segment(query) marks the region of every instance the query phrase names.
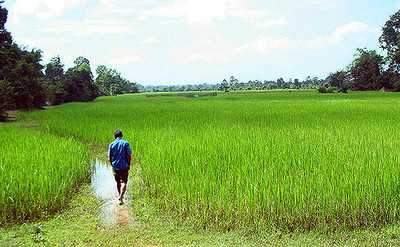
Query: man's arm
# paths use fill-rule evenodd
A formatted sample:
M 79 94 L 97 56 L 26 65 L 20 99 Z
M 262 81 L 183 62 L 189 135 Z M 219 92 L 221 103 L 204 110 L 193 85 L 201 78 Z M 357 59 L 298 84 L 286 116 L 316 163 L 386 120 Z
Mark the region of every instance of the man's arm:
M 128 165 L 130 168 L 131 160 L 131 153 L 128 153 L 127 155 L 127 159 Z
M 112 155 L 111 148 L 111 143 L 108 148 L 108 155 L 111 166 L 112 164 L 113 159 Z

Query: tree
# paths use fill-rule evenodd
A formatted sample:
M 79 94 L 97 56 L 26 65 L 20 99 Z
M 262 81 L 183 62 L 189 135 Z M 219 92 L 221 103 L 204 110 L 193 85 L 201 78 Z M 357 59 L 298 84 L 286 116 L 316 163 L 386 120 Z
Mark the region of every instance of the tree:
M 5 28 L 5 24 L 7 21 L 8 12 L 7 9 L 6 9 L 1 6 L 4 2 L 5 1 L 1 0 L 0 3 L 0 43 L 6 42 L 6 43 L 10 44 L 12 43 L 12 39 L 11 35 Z
M 277 88 L 281 89 L 284 88 L 285 88 L 285 84 L 286 84 L 283 78 L 278 78 L 280 79 L 277 79 L 276 85 L 277 83 Z
M 50 63 L 46 64 L 45 75 L 47 98 L 48 102 L 53 105 L 57 105 L 63 103 L 67 93 L 66 92 L 63 87 L 63 84 L 65 80 L 64 68 L 64 64 L 62 64 L 59 56 L 51 58 Z
M 387 59 L 389 62 L 389 68 L 396 72 L 400 72 L 400 10 L 391 16 L 382 29 L 382 34 L 379 39 L 379 42 L 382 49 L 386 50 L 388 55 Z
M 11 101 L 10 96 L 11 95 L 9 91 L 10 89 L 5 81 L 0 80 L 0 122 L 8 120 L 7 119 L 7 114 L 6 112 L 8 108 L 7 105 L 7 103 Z
M 349 69 L 352 82 L 352 86 L 354 90 L 360 91 L 373 90 L 378 90 L 382 88 L 381 79 L 383 68 L 384 62 L 384 58 L 380 55 L 374 50 L 368 50 L 366 48 L 362 49 L 357 49 L 356 57 L 350 66 L 350 69 Z
M 219 91 L 222 91 L 229 92 L 229 86 L 226 80 L 227 79 L 224 79 L 221 84 L 218 88 Z
M 111 84 L 110 87 L 110 95 L 112 96 L 118 94 L 118 93 L 120 90 L 119 85 L 117 84 Z
M 400 74 L 399 72 L 391 71 L 390 69 L 385 71 L 384 71 L 381 77 L 381 78 L 380 82 L 385 89 L 394 90 L 392 91 L 400 92 Z
M 297 89 L 300 88 L 301 85 L 299 79 L 294 79 L 294 84 Z
M 20 47 L 15 43 L 13 43 L 11 35 L 5 28 L 5 24 L 7 20 L 8 11 L 1 6 L 5 1 L 0 0 L 0 83 L 0 120 L 5 120 L 6 116 L 5 112 L 8 110 L 19 109 L 25 109 L 38 108 L 44 105 L 46 96 L 42 83 L 43 74 L 42 72 L 43 66 L 40 64 L 42 56 L 42 51 L 33 49 L 29 52 L 26 47 Z
M 96 70 L 97 76 L 95 80 L 95 84 L 99 87 L 101 95 L 112 95 L 128 93 L 135 93 L 139 92 L 138 86 L 134 83 L 132 83 L 128 80 L 122 77 L 121 74 L 114 69 L 109 69 L 103 65 L 99 65 Z M 118 87 L 111 88 L 111 85 L 118 85 Z
M 338 91 L 342 93 L 346 93 L 349 88 L 348 77 L 348 71 L 346 70 L 337 70 L 336 72 L 330 73 L 326 80 L 331 85 L 329 86 L 338 88 Z
M 52 79 L 61 78 L 64 76 L 64 65 L 65 64 L 61 63 L 61 60 L 59 56 L 51 58 L 50 63 L 47 64 L 45 70 L 45 74 L 46 78 Z
M 41 59 L 41 55 L 42 51 L 33 49 L 30 51 L 20 47 L 16 44 L 9 44 L 4 41 L 0 48 L 0 64 L 2 65 L 0 69 L 0 85 L 6 90 L 2 90 L 8 93 L 7 100 L 4 104 L 7 109 L 23 109 L 40 108 L 45 104 L 46 94 L 42 84 L 43 78 Z
M 230 82 L 229 83 L 230 89 L 234 89 L 234 88 L 239 81 L 233 76 L 230 77 Z
M 84 57 L 80 56 L 74 60 L 74 64 L 77 66 L 80 66 L 86 64 L 88 66 L 90 66 L 90 63 L 88 59 Z
M 67 70 L 65 74 L 65 80 L 63 84 L 63 89 L 65 90 L 66 94 L 64 101 L 65 103 L 78 101 L 79 102 L 85 102 L 92 101 L 100 95 L 99 88 L 94 84 L 93 77 L 90 67 L 89 62 L 86 58 L 78 57 L 75 61 L 76 66 Z

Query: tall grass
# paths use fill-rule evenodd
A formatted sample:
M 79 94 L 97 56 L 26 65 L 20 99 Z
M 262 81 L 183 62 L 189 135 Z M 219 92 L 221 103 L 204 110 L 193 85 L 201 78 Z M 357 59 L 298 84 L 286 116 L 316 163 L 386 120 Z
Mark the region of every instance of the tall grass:
M 219 94 L 216 98 L 187 99 L 183 98 L 146 98 L 142 95 L 131 95 L 100 99 L 92 103 L 68 104 L 42 112 L 33 113 L 26 117 L 42 120 L 42 128 L 55 133 L 97 143 L 106 147 L 111 140 L 114 129 L 121 129 L 139 159 L 150 196 L 166 209 L 172 210 L 182 216 L 195 218 L 202 226 L 217 225 L 228 228 L 241 226 L 297 229 L 378 226 L 399 220 L 399 200 L 400 170 L 399 166 L 400 112 L 399 94 L 388 94 L 378 92 L 325 95 L 308 92 L 293 92 L 278 91 L 265 93 L 256 92 Z
M 89 163 L 90 159 L 88 150 L 82 145 L 72 139 L 64 139 L 43 133 L 38 131 L 11 127 L 6 124 L 0 124 L 0 148 L 1 152 L 0 173 L 0 225 L 11 222 L 20 222 L 37 218 L 45 217 L 64 207 L 80 183 L 89 177 L 90 173 Z

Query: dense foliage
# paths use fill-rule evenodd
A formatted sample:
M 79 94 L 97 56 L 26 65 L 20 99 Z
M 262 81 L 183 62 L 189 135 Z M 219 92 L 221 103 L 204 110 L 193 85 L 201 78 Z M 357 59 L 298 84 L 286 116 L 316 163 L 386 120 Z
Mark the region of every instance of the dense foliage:
M 400 16 L 400 10 L 391 16 L 382 29 L 382 34 L 379 40 L 382 49 L 386 50 L 388 55 L 389 66 L 392 71 L 396 72 L 400 72 Z
M 65 74 L 65 80 L 63 86 L 64 91 L 65 90 L 66 94 L 64 100 L 65 103 L 70 102 L 87 102 L 93 100 L 99 96 L 99 91 L 93 80 L 93 76 L 90 67 L 89 60 L 85 59 L 81 62 L 82 57 L 78 57 L 75 61 L 76 66 L 67 70 Z
M 156 86 L 146 86 L 138 85 L 141 92 L 173 92 L 196 91 L 226 91 L 224 92 L 232 91 L 255 90 L 261 90 L 284 89 L 314 89 L 326 83 L 326 79 L 320 79 L 317 77 L 312 78 L 308 75 L 302 82 L 298 79 L 294 79 L 290 78 L 287 82 L 282 78 L 277 79 L 276 81 L 266 80 L 262 81 L 256 80 L 251 80 L 247 82 L 242 82 L 237 79 L 231 75 L 229 83 L 225 78 L 221 83 L 213 84 L 207 84 L 207 83 L 196 85 L 176 85 L 168 86 L 164 85 Z
M 8 11 L 1 6 L 4 1 L 0 1 L 0 77 L 0 120 L 5 120 L 5 111 L 9 109 L 27 109 L 40 107 L 44 104 L 46 96 L 41 81 L 42 75 L 41 55 L 41 51 L 34 49 L 30 51 L 20 47 L 12 41 L 11 34 L 6 30 L 4 26 L 7 20 Z
M 57 105 L 63 103 L 66 95 L 66 92 L 64 88 L 65 75 L 64 72 L 64 64 L 61 63 L 61 59 L 58 55 L 57 57 L 51 58 L 50 62 L 46 65 L 45 74 L 45 78 L 47 86 L 47 90 L 48 100 L 52 105 Z
M 356 57 L 349 69 L 350 75 L 353 80 L 352 85 L 354 90 L 359 91 L 364 91 L 377 90 L 381 89 L 383 85 L 381 81 L 381 78 L 383 70 L 384 58 L 375 51 L 369 51 L 365 49 L 358 49 L 357 52 Z
M 1 5 L 3 2 L 4 4 L 4 0 L 1 0 L 0 3 L 0 43 L 6 42 L 7 43 L 11 44 L 12 42 L 12 37 L 10 33 L 5 28 L 5 24 L 7 20 L 8 13 L 7 9 L 3 8 Z
M 3 43 L 1 48 L 2 52 L 0 59 L 0 63 L 4 65 L 0 70 L 0 86 L 5 92 L 7 98 L 6 101 L 6 107 L 10 109 L 25 109 L 38 108 L 44 105 L 46 97 L 42 82 L 42 65 L 40 64 L 41 58 L 41 50 L 36 50 L 28 51 L 19 47 L 15 44 Z
M 107 96 L 111 95 L 111 96 L 119 94 L 130 93 L 138 93 L 139 91 L 138 87 L 136 83 L 132 83 L 128 80 L 122 77 L 121 74 L 114 69 L 108 68 L 103 65 L 99 65 L 96 70 L 97 76 L 95 80 L 95 84 L 99 87 L 101 95 Z

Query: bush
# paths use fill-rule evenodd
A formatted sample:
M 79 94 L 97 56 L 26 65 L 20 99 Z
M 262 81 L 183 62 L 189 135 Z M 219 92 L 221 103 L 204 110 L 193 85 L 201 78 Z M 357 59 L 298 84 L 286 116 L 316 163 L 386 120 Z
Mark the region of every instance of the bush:
M 329 86 L 327 89 L 325 86 L 321 86 L 318 88 L 318 92 L 321 93 L 334 93 L 334 88 Z
M 345 86 L 343 86 L 338 89 L 338 93 L 347 93 L 348 92 L 348 88 Z
M 0 122 L 4 122 L 6 121 L 8 117 L 6 112 L 5 109 L 4 105 L 0 103 Z
M 318 88 L 318 92 L 321 93 L 327 93 L 327 89 L 323 86 L 322 86 Z

